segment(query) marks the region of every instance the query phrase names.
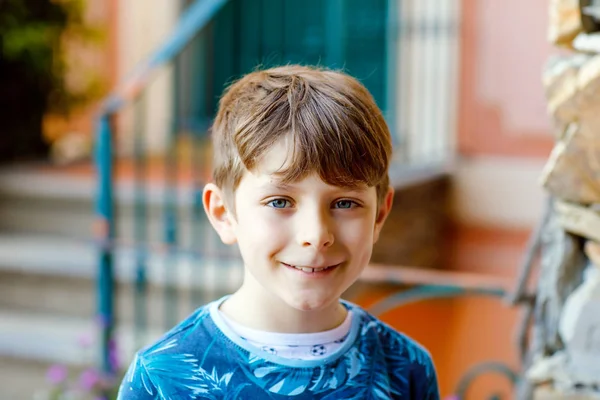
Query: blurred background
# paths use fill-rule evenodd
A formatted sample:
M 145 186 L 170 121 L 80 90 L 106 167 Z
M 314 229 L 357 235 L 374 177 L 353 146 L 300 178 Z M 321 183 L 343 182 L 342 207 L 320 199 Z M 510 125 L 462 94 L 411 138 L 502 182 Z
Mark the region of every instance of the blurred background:
M 522 312 L 504 300 L 513 290 L 529 234 L 542 215 L 544 194 L 537 180 L 554 143 L 542 88 L 543 65 L 554 51 L 547 40 L 548 2 L 541 0 L 303 0 L 153 0 L 149 3 L 115 0 L 0 0 L 0 375 L 0 399 L 58 398 L 66 390 L 74 398 L 93 398 L 112 384 L 105 375 L 120 377 L 135 351 L 200 305 L 236 289 L 242 277 L 236 250 L 221 245 L 204 217 L 199 196 L 211 170 L 207 131 L 224 87 L 239 76 L 258 67 L 298 63 L 340 68 L 364 82 L 385 114 L 394 139 L 395 152 L 391 175 L 396 191 L 395 208 L 375 250 L 372 265 L 345 297 L 366 307 L 429 348 L 437 368 L 442 396 L 463 395 L 470 399 L 512 398 L 513 381 L 521 372 L 517 335 Z

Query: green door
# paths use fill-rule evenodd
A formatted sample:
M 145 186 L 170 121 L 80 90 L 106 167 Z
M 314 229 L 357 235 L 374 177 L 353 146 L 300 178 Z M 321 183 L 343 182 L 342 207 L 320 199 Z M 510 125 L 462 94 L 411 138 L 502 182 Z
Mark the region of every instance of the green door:
M 192 106 L 193 110 L 205 110 L 209 119 L 216 111 L 219 97 L 226 86 L 233 80 L 259 67 L 267 67 L 292 63 L 320 65 L 343 70 L 359 79 L 370 90 L 378 104 L 386 112 L 387 53 L 388 0 L 231 0 L 221 11 L 197 41 L 203 46 L 196 56 L 202 58 L 203 67 L 194 70 L 203 72 L 204 77 L 184 81 L 196 88 L 198 95 L 193 102 L 203 104 Z

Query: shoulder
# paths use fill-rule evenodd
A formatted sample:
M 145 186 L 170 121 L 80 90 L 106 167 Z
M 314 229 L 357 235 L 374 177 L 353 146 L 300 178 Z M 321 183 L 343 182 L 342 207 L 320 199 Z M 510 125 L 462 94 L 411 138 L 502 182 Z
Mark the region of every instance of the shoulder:
M 208 305 L 200 308 L 153 343 L 145 347 L 137 352 L 124 377 L 119 392 L 119 400 L 155 399 L 158 393 L 165 393 L 180 394 L 184 391 L 188 391 L 198 384 L 197 374 L 198 364 L 197 349 L 202 347 L 202 342 L 210 336 L 206 331 L 206 322 L 209 317 Z
M 208 326 L 207 321 L 210 321 L 210 308 L 212 303 L 199 308 L 190 315 L 184 320 L 168 331 L 152 343 L 139 350 L 138 356 L 150 356 L 159 353 L 180 353 L 193 342 L 195 344 L 207 336 L 204 332 Z
M 421 345 L 411 338 L 388 325 L 358 306 L 348 303 L 346 304 L 360 320 L 360 345 L 362 354 L 381 354 L 380 359 L 385 365 L 391 380 L 392 393 L 409 393 L 410 398 L 416 398 L 426 400 L 439 400 L 439 390 L 433 361 L 429 352 Z
M 420 344 L 413 339 L 380 320 L 360 307 L 351 303 L 346 303 L 353 311 L 356 316 L 361 319 L 361 339 L 367 342 L 371 346 L 378 346 L 385 356 L 388 365 L 392 368 L 398 368 L 403 371 L 403 375 L 415 384 L 423 382 L 428 384 L 436 381 L 436 374 L 432 358 L 429 352 Z

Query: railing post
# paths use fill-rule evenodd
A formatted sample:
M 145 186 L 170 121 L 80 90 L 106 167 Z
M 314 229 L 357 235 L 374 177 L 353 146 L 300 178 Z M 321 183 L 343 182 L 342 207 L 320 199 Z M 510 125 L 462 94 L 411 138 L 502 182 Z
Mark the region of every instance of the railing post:
M 135 273 L 134 315 L 135 333 L 134 343 L 137 349 L 144 346 L 147 332 L 148 309 L 147 298 L 148 285 L 147 280 L 148 247 L 148 203 L 146 186 L 147 182 L 147 172 L 148 164 L 145 152 L 146 148 L 144 134 L 146 130 L 146 115 L 147 107 L 146 96 L 142 94 L 135 106 L 134 133 L 134 224 L 134 237 L 136 262 Z
M 164 271 L 164 280 L 165 284 L 164 291 L 165 311 L 164 322 L 167 330 L 177 323 L 178 308 L 177 289 L 178 267 L 178 257 L 177 250 L 179 229 L 178 220 L 177 192 L 178 184 L 178 149 L 181 126 L 181 110 L 182 104 L 180 100 L 181 90 L 181 56 L 177 55 L 173 60 L 174 68 L 173 83 L 175 90 L 173 98 L 173 119 L 170 127 L 165 166 L 164 221 L 164 233 L 163 240 L 166 247 L 167 262 Z
M 115 236 L 113 187 L 112 136 L 111 127 L 111 115 L 104 114 L 100 116 L 97 123 L 96 140 L 96 163 L 98 178 L 98 185 L 96 197 L 96 218 L 95 233 L 98 249 L 98 321 L 100 325 L 100 362 L 102 372 L 110 376 L 115 374 L 117 367 L 115 360 L 116 347 L 113 336 L 114 332 L 114 264 L 113 243 Z

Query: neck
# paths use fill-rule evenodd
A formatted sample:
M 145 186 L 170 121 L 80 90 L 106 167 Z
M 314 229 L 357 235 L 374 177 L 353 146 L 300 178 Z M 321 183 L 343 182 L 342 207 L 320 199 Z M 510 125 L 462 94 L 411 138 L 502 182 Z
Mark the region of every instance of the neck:
M 292 307 L 264 289 L 260 291 L 253 290 L 251 284 L 244 282 L 241 288 L 223 303 L 220 308 L 223 313 L 234 321 L 249 328 L 270 332 L 287 333 L 310 333 L 321 332 L 336 328 L 343 323 L 347 314 L 346 308 L 337 301 L 317 310 L 304 311 Z

